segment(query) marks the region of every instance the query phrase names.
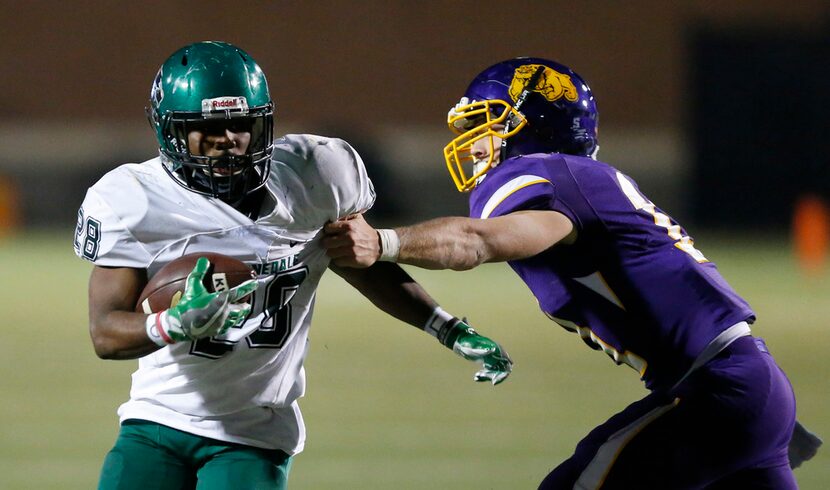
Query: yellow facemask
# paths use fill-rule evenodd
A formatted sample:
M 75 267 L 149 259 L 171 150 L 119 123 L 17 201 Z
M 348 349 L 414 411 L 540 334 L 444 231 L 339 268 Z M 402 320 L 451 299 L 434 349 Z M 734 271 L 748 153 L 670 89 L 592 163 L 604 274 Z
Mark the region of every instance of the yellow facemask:
M 511 104 L 502 100 L 469 101 L 465 96 L 448 114 L 448 127 L 458 136 L 444 147 L 444 155 L 448 169 L 459 192 L 467 192 L 474 188 L 485 173 L 500 163 L 494 159 L 500 148 L 495 145 L 494 138 L 506 139 L 514 135 L 527 124 L 526 117 L 513 108 Z M 486 160 L 477 161 L 472 153 L 472 145 L 483 138 L 489 138 L 488 156 Z M 504 132 L 504 128 L 509 128 L 508 132 Z M 469 168 L 469 173 L 465 168 Z

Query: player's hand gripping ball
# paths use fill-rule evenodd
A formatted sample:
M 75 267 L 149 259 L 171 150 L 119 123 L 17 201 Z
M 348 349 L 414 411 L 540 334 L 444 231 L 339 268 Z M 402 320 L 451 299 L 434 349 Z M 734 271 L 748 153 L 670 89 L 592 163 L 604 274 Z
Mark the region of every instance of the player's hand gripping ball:
M 184 256 L 171 262 L 158 271 L 151 279 L 140 295 L 135 309 L 140 312 L 152 313 L 147 320 L 147 332 L 151 339 L 160 345 L 224 334 L 228 329 L 243 324 L 250 311 L 250 304 L 243 302 L 256 289 L 255 272 L 247 265 L 233 258 L 213 253 L 197 253 Z
M 210 264 L 204 276 L 202 283 L 208 292 L 223 291 L 237 286 L 246 281 L 256 278 L 256 274 L 250 266 L 232 257 L 216 253 L 196 253 L 186 255 L 174 260 L 163 267 L 151 277 L 141 293 L 136 306 L 136 311 L 146 313 L 156 313 L 176 305 L 180 301 L 185 289 L 187 277 L 193 270 L 199 257 L 206 257 Z

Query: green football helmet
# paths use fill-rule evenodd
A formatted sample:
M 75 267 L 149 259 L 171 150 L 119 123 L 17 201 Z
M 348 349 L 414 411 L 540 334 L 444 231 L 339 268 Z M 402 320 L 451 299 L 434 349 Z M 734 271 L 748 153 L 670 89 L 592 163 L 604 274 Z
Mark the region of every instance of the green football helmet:
M 159 69 L 152 87 L 147 115 L 156 135 L 164 168 L 177 183 L 191 191 L 220 199 L 235 206 L 247 195 L 265 185 L 270 171 L 270 157 L 273 146 L 273 107 L 264 73 L 254 59 L 238 47 L 224 42 L 206 41 L 185 46 L 170 56 Z M 188 135 L 191 131 L 219 123 L 233 132 L 248 131 L 251 136 L 247 151 L 244 155 L 227 155 L 212 157 L 191 154 L 188 144 Z

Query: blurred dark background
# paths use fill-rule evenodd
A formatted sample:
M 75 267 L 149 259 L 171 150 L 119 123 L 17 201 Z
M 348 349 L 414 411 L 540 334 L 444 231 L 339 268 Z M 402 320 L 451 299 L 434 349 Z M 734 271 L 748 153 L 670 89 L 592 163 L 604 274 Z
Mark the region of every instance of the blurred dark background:
M 765 338 L 796 389 L 800 421 L 828 440 L 830 313 L 830 192 L 830 0 L 650 0 L 567 2 L 559 0 L 386 0 L 112 1 L 0 0 L 0 271 L 10 278 L 0 286 L 4 336 L 0 346 L 0 489 L 91 489 L 118 429 L 113 410 L 127 395 L 127 378 L 135 363 L 97 360 L 88 341 L 85 293 L 90 264 L 74 258 L 71 245 L 77 210 L 88 187 L 114 166 L 155 158 L 158 148 L 143 113 L 158 66 L 179 47 L 200 40 L 225 40 L 245 48 L 264 68 L 277 109 L 276 133 L 305 132 L 344 137 L 362 153 L 380 196 L 368 219 L 377 226 L 403 224 L 440 215 L 467 213 L 467 197 L 454 190 L 441 151 L 451 137 L 445 117 L 476 73 L 496 62 L 524 54 L 554 59 L 572 67 L 591 83 L 600 111 L 600 158 L 634 177 L 653 201 L 681 222 L 759 315 L 752 331 Z M 326 274 L 321 284 L 307 369 L 310 395 L 301 402 L 309 428 L 309 445 L 292 470 L 292 489 L 532 488 L 596 424 L 644 391 L 626 367 L 613 371 L 604 356 L 587 355 L 541 316 L 522 282 L 506 268 L 485 266 L 467 273 L 408 270 L 447 310 L 461 312 L 508 346 L 518 365 L 510 381 L 494 391 L 468 381 L 471 370 L 409 327 L 399 328 L 333 274 Z M 795 473 L 803 490 L 830 489 L 830 452 L 825 449 Z M 793 256 L 800 256 L 805 275 L 794 265 Z
M 683 222 L 714 228 L 779 231 L 788 229 L 795 201 L 809 193 L 828 197 L 828 129 L 830 50 L 830 4 L 825 0 L 729 2 L 691 1 L 570 2 L 556 1 L 389 1 L 105 2 L 2 2 L 0 94 L 0 227 L 22 229 L 60 226 L 71 230 L 85 189 L 106 171 L 122 163 L 144 161 L 156 155 L 155 141 L 142 113 L 154 75 L 162 61 L 178 47 L 199 40 L 224 40 L 237 44 L 256 58 L 265 70 L 277 108 L 277 133 L 306 132 L 345 137 L 363 154 L 380 196 L 371 217 L 376 223 L 410 221 L 445 214 L 465 214 L 466 199 L 455 191 L 444 166 L 441 150 L 450 137 L 444 118 L 473 76 L 492 63 L 520 55 L 547 57 L 571 66 L 591 83 L 600 108 L 600 158 L 635 177 L 652 200 Z
M 691 112 L 692 157 L 693 216 L 703 224 L 722 227 L 726 221 L 746 227 L 780 227 L 790 220 L 794 203 L 807 194 L 830 197 L 830 155 L 827 135 L 830 130 L 830 25 L 825 24 L 821 34 L 767 28 L 723 30 L 706 26 L 696 30 L 690 38 L 692 48 L 690 62 L 693 106 Z

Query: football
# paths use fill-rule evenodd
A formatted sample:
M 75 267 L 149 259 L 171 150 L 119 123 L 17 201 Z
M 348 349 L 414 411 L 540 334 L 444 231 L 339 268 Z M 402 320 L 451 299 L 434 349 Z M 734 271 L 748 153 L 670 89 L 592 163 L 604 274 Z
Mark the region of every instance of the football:
M 225 290 L 236 286 L 250 279 L 256 279 L 256 273 L 250 266 L 232 257 L 216 253 L 201 252 L 186 255 L 174 260 L 161 268 L 158 272 L 151 277 L 140 295 L 136 305 L 136 312 L 152 313 L 164 310 L 178 303 L 185 289 L 187 276 L 194 268 L 199 257 L 206 257 L 210 262 L 210 266 L 206 274 L 203 283 L 209 292 Z

